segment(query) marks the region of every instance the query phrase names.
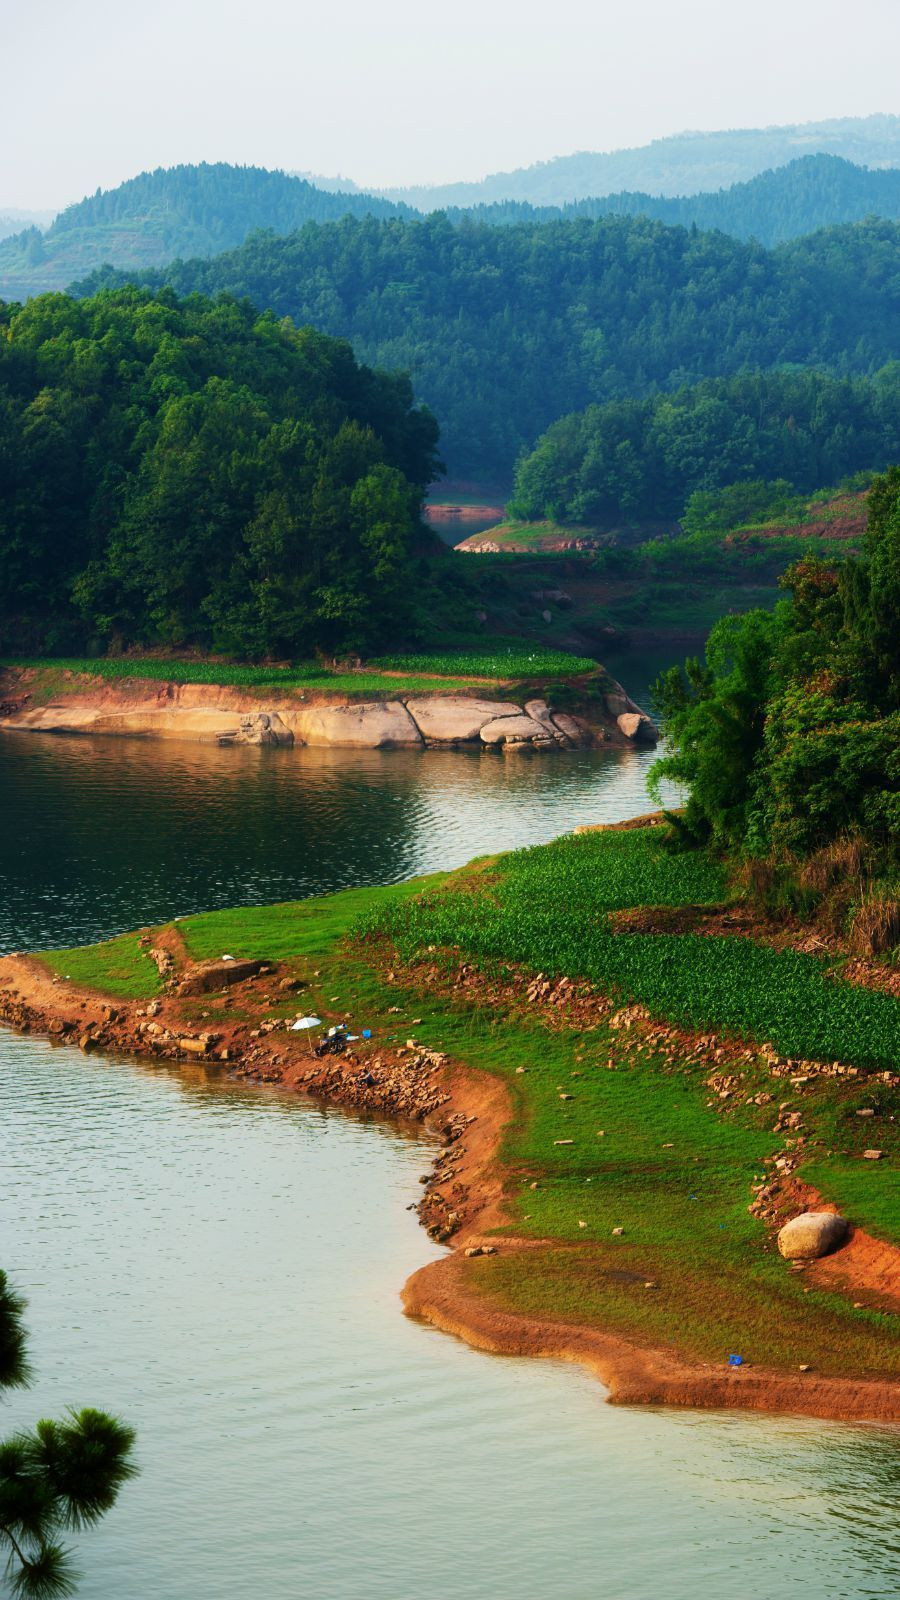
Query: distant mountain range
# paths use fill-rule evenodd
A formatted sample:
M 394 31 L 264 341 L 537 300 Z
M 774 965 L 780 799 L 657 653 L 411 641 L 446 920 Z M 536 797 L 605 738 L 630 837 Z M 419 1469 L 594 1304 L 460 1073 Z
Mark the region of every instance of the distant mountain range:
M 659 139 L 645 146 L 602 153 L 585 152 L 559 157 L 511 172 L 490 175 L 481 181 L 387 189 L 379 193 L 422 210 L 520 200 L 539 206 L 556 206 L 582 199 L 633 190 L 655 196 L 684 196 L 726 188 L 809 154 L 833 154 L 859 165 L 877 168 L 900 166 L 900 116 L 879 114 L 863 118 L 843 118 L 799 125 L 715 132 L 687 132 Z M 309 176 L 318 186 L 329 187 L 329 180 Z M 347 179 L 335 180 L 345 188 Z
M 874 117 L 817 125 L 819 137 L 868 154 L 872 167 L 856 165 L 840 153 L 808 153 L 718 190 L 676 195 L 654 193 L 650 187 L 612 191 L 598 187 L 584 198 L 535 206 L 528 198 L 487 198 L 504 179 L 440 189 L 406 191 L 406 201 L 349 189 L 319 189 L 303 177 L 256 167 L 206 163 L 159 169 L 87 198 L 60 213 L 45 232 L 35 225 L 22 229 L 21 217 L 0 218 L 0 299 L 15 300 L 67 286 L 107 264 L 126 272 L 140 272 L 179 259 L 209 257 L 237 247 L 258 228 L 286 236 L 307 223 L 365 216 L 414 218 L 422 214 L 409 201 L 427 196 L 433 209 L 440 197 L 467 192 L 479 202 L 456 206 L 440 201 L 453 222 L 468 220 L 496 226 L 616 215 L 645 216 L 666 223 L 712 229 L 771 245 L 808 234 L 822 227 L 858 221 L 868 216 L 900 220 L 900 117 Z M 678 170 L 694 179 L 700 170 L 720 170 L 725 147 L 745 150 L 745 165 L 766 149 L 778 156 L 798 144 L 815 142 L 810 127 L 715 135 L 686 135 L 615 155 L 562 158 L 509 177 L 527 179 L 534 195 L 544 186 L 542 176 L 581 164 L 585 183 L 610 170 L 655 171 L 657 184 Z M 687 149 L 705 153 L 688 166 Z M 711 159 L 719 150 L 720 168 Z
M 787 165 L 717 192 L 672 198 L 630 191 L 576 202 L 560 207 L 535 207 L 525 202 L 507 201 L 447 213 L 452 217 L 487 221 L 495 225 L 585 217 L 593 219 L 606 215 L 644 216 L 672 225 L 695 226 L 704 230 L 719 230 L 741 239 L 755 238 L 769 246 L 808 234 L 826 226 L 859 221 L 870 215 L 890 220 L 900 220 L 900 168 L 871 171 L 834 156 L 821 154 L 800 157 Z

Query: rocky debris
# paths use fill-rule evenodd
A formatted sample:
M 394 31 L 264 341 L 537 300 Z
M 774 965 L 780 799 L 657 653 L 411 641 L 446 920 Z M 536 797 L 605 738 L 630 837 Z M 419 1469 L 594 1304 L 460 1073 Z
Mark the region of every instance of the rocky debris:
M 173 972 L 174 968 L 173 958 L 169 951 L 161 947 L 152 947 L 147 950 L 148 957 L 154 963 L 161 978 L 168 979 Z
M 252 712 L 241 715 L 239 727 L 233 732 L 227 732 L 218 736 L 219 745 L 294 746 L 294 732 L 287 726 L 277 712 Z
M 191 964 L 177 986 L 176 993 L 182 997 L 195 996 L 216 991 L 257 976 L 266 964 L 260 960 L 238 959 L 227 961 L 220 959 Z
M 832 1252 L 845 1242 L 849 1229 L 848 1221 L 836 1213 L 824 1211 L 803 1213 L 791 1219 L 780 1230 L 777 1237 L 778 1249 L 786 1259 L 804 1261 L 817 1259 Z

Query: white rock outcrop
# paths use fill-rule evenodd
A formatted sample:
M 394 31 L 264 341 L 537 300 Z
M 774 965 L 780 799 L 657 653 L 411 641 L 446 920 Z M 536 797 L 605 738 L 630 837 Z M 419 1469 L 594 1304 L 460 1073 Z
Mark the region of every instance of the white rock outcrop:
M 849 1229 L 848 1220 L 836 1213 L 819 1211 L 803 1213 L 793 1218 L 782 1227 L 777 1237 L 778 1248 L 783 1257 L 790 1260 L 813 1260 L 830 1253 L 844 1243 Z
M 550 736 L 542 726 L 531 717 L 521 713 L 516 716 L 505 716 L 486 723 L 480 730 L 480 738 L 483 744 L 488 746 L 529 743 L 534 744 L 546 744 L 552 742 Z
M 402 702 L 397 700 L 355 703 L 342 705 L 311 704 L 295 711 L 282 711 L 282 718 L 291 728 L 298 740 L 311 746 L 327 745 L 354 748 L 385 748 L 403 746 L 421 746 L 423 741 L 417 725 Z
M 522 716 L 521 706 L 510 702 L 474 699 L 463 696 L 436 695 L 425 697 L 411 697 L 406 702 L 406 708 L 426 742 L 453 744 L 477 741 L 483 727 L 497 718 Z

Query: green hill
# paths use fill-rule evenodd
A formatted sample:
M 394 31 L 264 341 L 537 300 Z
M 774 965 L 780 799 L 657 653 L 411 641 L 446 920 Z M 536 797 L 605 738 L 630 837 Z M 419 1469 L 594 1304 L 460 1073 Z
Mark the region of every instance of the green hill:
M 310 220 L 327 221 L 347 214 L 389 216 L 405 209 L 387 200 L 366 195 L 341 197 L 318 190 L 300 178 L 256 167 L 201 163 L 144 173 L 113 189 L 90 196 L 62 211 L 44 234 L 34 226 L 0 240 L 0 298 L 15 299 L 67 286 L 72 280 L 108 263 L 127 271 L 164 264 L 179 256 L 208 256 L 241 243 L 255 229 L 264 228 L 284 235 Z
M 359 358 L 373 365 L 409 370 L 417 395 L 433 409 L 441 426 L 443 453 L 452 477 L 509 483 L 516 461 L 557 418 L 589 406 L 674 388 L 705 378 L 788 365 L 851 374 L 878 370 L 900 351 L 900 308 L 895 291 L 900 225 L 880 220 L 826 230 L 771 250 L 754 243 L 635 218 L 576 219 L 498 228 L 467 220 L 461 227 L 439 215 L 423 220 L 360 218 L 307 226 L 286 238 L 256 234 L 235 250 L 209 260 L 194 259 L 145 276 L 152 285 L 170 284 L 178 292 L 228 293 L 352 341 Z M 120 278 L 107 273 L 88 280 L 85 292 Z

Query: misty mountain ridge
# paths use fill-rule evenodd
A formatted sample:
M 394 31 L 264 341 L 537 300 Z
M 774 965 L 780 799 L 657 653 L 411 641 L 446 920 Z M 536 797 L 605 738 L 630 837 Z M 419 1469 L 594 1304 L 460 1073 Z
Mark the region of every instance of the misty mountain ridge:
M 676 197 L 727 188 L 808 154 L 830 154 L 869 168 L 900 167 L 900 115 L 874 114 L 864 118 L 852 117 L 757 129 L 685 132 L 664 137 L 641 146 L 604 152 L 580 152 L 543 161 L 509 172 L 492 174 L 479 181 L 387 188 L 375 192 L 423 210 L 521 200 L 536 205 L 562 205 L 589 197 L 636 190 L 654 196 Z M 315 178 L 315 182 L 327 187 L 327 180 Z

